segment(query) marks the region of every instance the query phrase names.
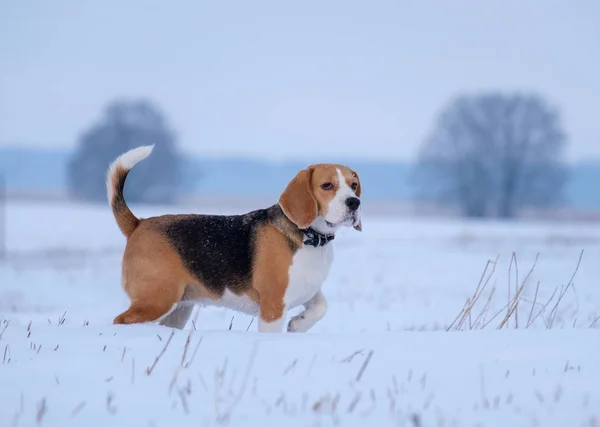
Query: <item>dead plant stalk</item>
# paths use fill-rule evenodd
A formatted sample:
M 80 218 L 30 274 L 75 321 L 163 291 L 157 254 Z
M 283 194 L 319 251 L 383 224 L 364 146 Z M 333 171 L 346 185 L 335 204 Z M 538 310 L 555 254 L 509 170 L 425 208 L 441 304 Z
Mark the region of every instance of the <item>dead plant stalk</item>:
M 153 370 L 159 361 L 166 351 L 175 333 L 175 331 L 173 331 L 166 342 L 165 346 L 163 348 L 156 358 L 152 365 L 146 369 L 146 373 L 149 377 L 150 376 Z
M 471 318 L 471 311 L 488 284 L 494 274 L 499 256 L 499 254 L 494 261 L 488 260 L 475 290 L 472 296 L 468 298 L 463 309 L 447 329 L 447 331 L 451 330 L 455 324 L 456 325 L 455 329 L 460 329 L 466 320 Z M 492 269 L 486 279 L 486 274 L 490 266 L 492 264 Z M 472 324 L 470 321 L 470 327 L 472 328 Z
M 518 312 L 518 306 L 520 299 L 520 297 L 527 283 L 537 264 L 539 257 L 539 253 L 538 253 L 532 266 L 527 275 L 520 286 L 517 290 L 516 293 L 510 302 L 506 317 L 503 319 L 498 327 L 500 329 L 507 325 L 510 319 L 513 315 Z M 518 327 L 518 321 L 515 326 Z

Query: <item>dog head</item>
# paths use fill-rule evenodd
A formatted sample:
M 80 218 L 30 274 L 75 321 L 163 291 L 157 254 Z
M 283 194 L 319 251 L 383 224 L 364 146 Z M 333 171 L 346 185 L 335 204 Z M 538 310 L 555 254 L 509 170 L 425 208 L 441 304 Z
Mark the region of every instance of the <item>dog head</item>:
M 334 164 L 315 164 L 299 172 L 286 187 L 279 200 L 279 204 L 286 216 L 301 229 L 312 227 L 319 232 L 326 234 L 335 233 L 340 226 L 351 226 L 358 231 L 362 231 L 360 208 L 361 183 L 358 174 L 353 170 L 346 166 Z

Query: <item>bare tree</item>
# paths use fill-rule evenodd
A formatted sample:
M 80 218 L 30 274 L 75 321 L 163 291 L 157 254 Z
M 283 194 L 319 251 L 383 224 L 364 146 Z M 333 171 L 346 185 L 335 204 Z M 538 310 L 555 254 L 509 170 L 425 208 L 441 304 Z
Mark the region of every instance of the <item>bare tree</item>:
M 491 93 L 471 96 L 460 96 L 451 101 L 438 116 L 432 132 L 420 147 L 415 178 L 420 191 L 420 197 L 440 203 L 458 206 L 466 216 L 473 217 L 498 216 L 504 218 L 514 217 L 519 209 L 527 206 L 548 207 L 561 201 L 566 177 L 566 167 L 564 163 L 564 152 L 566 137 L 561 125 L 559 111 L 536 94 L 516 94 L 508 95 Z
M 181 186 L 182 157 L 178 151 L 175 133 L 168 127 L 166 119 L 161 110 L 151 102 L 145 100 L 127 101 L 118 100 L 111 103 L 106 107 L 103 117 L 83 132 L 79 139 L 77 148 L 68 166 L 67 175 L 70 192 L 75 198 L 92 201 L 106 201 L 105 179 L 108 166 L 116 157 L 130 149 L 143 145 L 156 145 L 150 157 L 142 162 L 133 169 L 125 188 L 125 196 L 131 202 L 141 201 L 167 203 L 173 200 Z

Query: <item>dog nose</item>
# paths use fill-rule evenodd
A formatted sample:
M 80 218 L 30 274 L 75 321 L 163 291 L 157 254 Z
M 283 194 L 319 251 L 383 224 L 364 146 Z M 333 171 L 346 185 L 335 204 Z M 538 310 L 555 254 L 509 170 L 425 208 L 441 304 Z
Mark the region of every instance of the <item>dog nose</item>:
M 352 211 L 356 211 L 360 205 L 360 201 L 358 198 L 354 197 L 350 197 L 346 199 L 345 203 L 348 208 Z

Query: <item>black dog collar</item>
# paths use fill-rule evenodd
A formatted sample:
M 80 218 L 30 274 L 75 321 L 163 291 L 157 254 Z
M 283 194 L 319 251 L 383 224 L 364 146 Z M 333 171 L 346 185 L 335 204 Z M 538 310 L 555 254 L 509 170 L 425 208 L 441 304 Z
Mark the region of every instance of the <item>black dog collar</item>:
M 323 246 L 335 238 L 335 235 L 331 234 L 331 235 L 322 234 L 311 228 L 302 230 L 306 237 L 304 241 L 304 245 L 309 245 L 314 247 Z

